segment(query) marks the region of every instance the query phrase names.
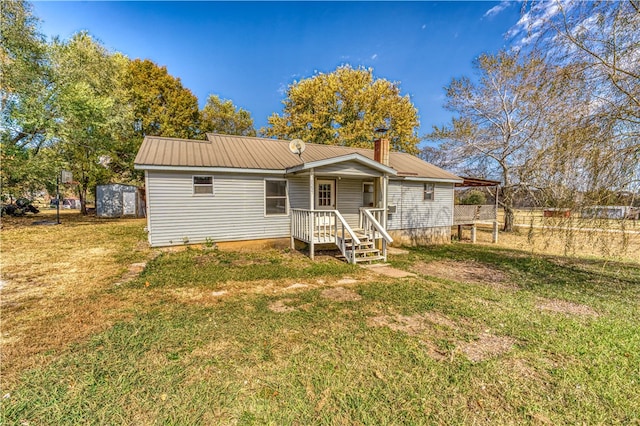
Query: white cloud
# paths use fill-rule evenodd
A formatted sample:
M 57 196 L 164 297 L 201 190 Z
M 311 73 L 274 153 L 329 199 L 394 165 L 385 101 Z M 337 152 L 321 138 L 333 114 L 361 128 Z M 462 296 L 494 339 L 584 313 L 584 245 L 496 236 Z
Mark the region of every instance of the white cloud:
M 520 34 L 525 33 L 518 42 L 520 46 L 528 44 L 540 36 L 541 30 L 544 24 L 555 17 L 564 10 L 565 13 L 571 9 L 572 3 L 567 0 L 556 0 L 552 1 L 545 1 L 533 2 L 530 10 L 523 14 L 516 24 L 507 32 L 507 37 L 514 38 Z
M 497 5 L 488 10 L 483 16 L 484 17 L 490 17 L 494 16 L 498 14 L 510 6 L 512 2 L 508 0 L 503 0 Z
M 423 24 L 421 27 L 422 30 L 425 30 L 426 28 L 426 24 Z
M 377 59 L 378 55 L 379 54 L 375 53 L 371 56 L 372 61 L 373 60 Z

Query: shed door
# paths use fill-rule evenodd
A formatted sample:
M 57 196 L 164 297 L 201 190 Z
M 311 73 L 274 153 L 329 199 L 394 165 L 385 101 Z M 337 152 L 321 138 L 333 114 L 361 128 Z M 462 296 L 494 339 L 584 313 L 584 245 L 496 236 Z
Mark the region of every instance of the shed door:
M 136 215 L 136 192 L 123 192 L 122 195 L 123 215 Z

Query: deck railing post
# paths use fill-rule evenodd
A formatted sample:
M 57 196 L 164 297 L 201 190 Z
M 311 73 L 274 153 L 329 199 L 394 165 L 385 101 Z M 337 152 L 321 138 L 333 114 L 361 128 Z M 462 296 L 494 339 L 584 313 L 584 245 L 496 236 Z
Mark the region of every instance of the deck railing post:
M 295 229 L 295 222 L 296 212 L 292 210 L 291 214 L 290 225 L 290 249 L 294 251 L 295 245 L 294 241 Z
M 498 241 L 498 223 L 496 219 L 493 223 L 493 230 L 492 241 L 493 243 L 497 243 Z
M 312 210 L 309 215 L 309 227 L 310 231 L 309 246 L 309 255 L 311 260 L 314 260 L 314 250 L 315 230 L 315 226 L 314 213 Z

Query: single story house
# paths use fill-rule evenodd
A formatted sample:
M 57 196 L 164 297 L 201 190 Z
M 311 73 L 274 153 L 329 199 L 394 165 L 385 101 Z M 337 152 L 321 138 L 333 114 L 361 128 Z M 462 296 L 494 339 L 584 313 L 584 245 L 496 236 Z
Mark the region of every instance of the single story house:
M 384 139 L 375 140 L 375 150 L 369 149 L 307 143 L 302 152 L 294 150 L 289 141 L 253 137 L 207 134 L 207 140 L 192 140 L 146 136 L 135 159 L 135 168 L 145 172 L 148 232 L 149 243 L 153 247 L 208 242 L 289 239 L 293 248 L 296 240 L 308 244 L 312 258 L 316 244 L 336 244 L 349 262 L 386 259 L 386 245 L 392 243 L 449 242 L 454 210 L 454 185 L 463 179 L 407 153 L 389 152 L 389 141 Z

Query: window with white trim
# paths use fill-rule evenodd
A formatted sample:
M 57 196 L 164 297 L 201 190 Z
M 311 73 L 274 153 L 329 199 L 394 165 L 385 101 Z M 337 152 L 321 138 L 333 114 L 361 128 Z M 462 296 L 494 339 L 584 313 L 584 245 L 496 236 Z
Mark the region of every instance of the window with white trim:
M 275 180 L 265 179 L 265 215 L 284 215 L 288 214 L 287 189 L 287 180 Z
M 363 182 L 363 197 L 362 206 L 367 207 L 374 207 L 374 183 L 372 182 Z
M 193 176 L 193 195 L 214 195 L 213 186 L 213 176 Z
M 432 201 L 434 200 L 435 190 L 435 184 L 431 183 L 424 183 L 424 196 L 423 200 L 428 201 Z

